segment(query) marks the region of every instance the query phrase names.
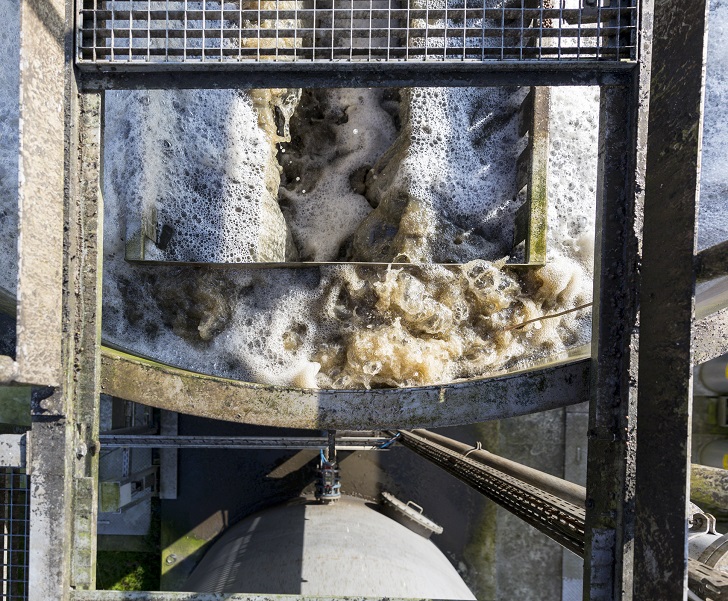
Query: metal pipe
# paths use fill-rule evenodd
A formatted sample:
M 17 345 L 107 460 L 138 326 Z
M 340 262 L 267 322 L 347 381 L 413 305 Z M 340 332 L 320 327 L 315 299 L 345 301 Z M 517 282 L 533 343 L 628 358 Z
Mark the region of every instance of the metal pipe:
M 401 444 L 441 468 L 538 530 L 562 546 L 581 557 L 584 557 L 584 526 L 585 510 L 577 505 L 554 495 L 522 480 L 471 458 L 467 452 L 463 454 L 460 450 L 454 450 L 425 436 L 422 432 L 401 431 Z
M 581 486 L 510 460 L 504 458 L 479 448 L 473 447 L 427 430 L 417 428 L 414 433 L 435 443 L 467 456 L 467 458 L 475 460 L 556 496 L 579 507 L 585 507 L 586 489 Z
M 163 435 L 144 436 L 140 435 L 118 435 L 112 434 L 100 434 L 99 439 L 102 448 L 156 448 L 163 449 L 186 448 L 217 448 L 247 450 L 274 450 L 278 449 L 299 450 L 305 449 L 324 450 L 328 449 L 332 454 L 331 439 L 327 437 L 242 437 Z M 337 437 L 334 442 L 335 449 L 342 450 L 379 450 L 381 444 L 388 442 L 389 438 L 374 436 L 353 436 L 349 437 Z

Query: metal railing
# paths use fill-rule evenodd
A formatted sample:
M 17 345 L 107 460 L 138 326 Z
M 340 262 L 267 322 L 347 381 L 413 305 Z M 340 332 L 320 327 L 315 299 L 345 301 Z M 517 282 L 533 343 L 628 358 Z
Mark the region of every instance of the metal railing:
M 0 582 L 0 599 L 8 601 L 28 599 L 29 486 L 30 480 L 24 468 L 10 467 L 0 467 L 0 512 L 2 527 L 2 560 L 0 564 L 2 571 Z
M 287 62 L 467 62 L 543 60 L 552 61 L 617 61 L 636 58 L 637 9 L 635 0 L 354 0 L 79 0 L 77 7 L 77 61 L 79 66 L 133 63 L 164 65 L 224 63 Z

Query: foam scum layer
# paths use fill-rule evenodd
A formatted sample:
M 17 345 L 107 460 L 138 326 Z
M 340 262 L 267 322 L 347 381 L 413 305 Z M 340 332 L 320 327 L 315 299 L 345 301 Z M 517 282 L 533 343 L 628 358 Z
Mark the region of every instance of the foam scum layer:
M 107 230 L 104 320 L 105 336 L 123 346 L 193 370 L 252 381 L 308 387 L 357 388 L 424 385 L 485 374 L 566 349 L 589 339 L 588 312 L 581 311 L 519 328 L 513 326 L 539 316 L 580 306 L 591 300 L 590 247 L 578 241 L 592 239 L 596 154 L 594 127 L 597 111 L 595 90 L 564 89 L 559 110 L 569 115 L 551 131 L 553 140 L 571 136 L 572 142 L 551 147 L 550 162 L 561 170 L 554 184 L 571 192 L 551 200 L 549 218 L 555 234 L 547 267 L 518 274 L 505 266 L 515 208 L 515 160 L 525 142 L 517 137 L 516 111 L 525 92 L 519 90 L 437 89 L 396 91 L 306 91 L 291 120 L 291 143 L 279 143 L 278 159 L 284 168 L 280 197 L 298 251 L 303 257 L 387 260 L 398 255 L 414 261 L 469 261 L 461 267 L 335 267 L 259 270 L 129 266 L 121 257 L 123 213 L 107 189 Z M 215 112 L 242 110 L 245 116 L 216 133 L 214 148 L 228 149 L 248 139 L 270 140 L 275 122 L 257 118 L 251 109 L 270 115 L 272 99 L 262 105 L 242 96 L 216 95 Z M 147 130 L 142 143 L 162 150 L 156 139 L 183 139 L 177 128 L 188 121 L 210 123 L 202 101 L 177 92 L 178 108 L 161 98 L 153 101 L 185 115 L 185 121 L 167 115 L 165 129 Z M 213 137 L 207 127 L 185 126 L 186 144 L 194 148 Z M 247 177 L 260 182 L 260 173 L 271 172 L 270 153 L 261 152 Z M 139 154 L 126 152 L 125 170 L 148 170 L 153 160 L 140 165 Z M 215 196 L 220 206 L 237 205 L 240 193 L 230 188 Z M 110 114 L 123 109 L 130 93 L 117 93 L 107 104 Z M 117 128 L 115 145 L 125 148 L 141 143 Z M 184 174 L 192 156 L 178 155 L 176 165 L 163 167 Z M 156 183 L 157 198 L 170 196 L 152 170 L 145 176 Z M 114 170 L 115 154 L 106 155 L 106 173 Z M 203 259 L 215 260 L 216 249 Z M 387 239 L 388 227 L 397 232 Z

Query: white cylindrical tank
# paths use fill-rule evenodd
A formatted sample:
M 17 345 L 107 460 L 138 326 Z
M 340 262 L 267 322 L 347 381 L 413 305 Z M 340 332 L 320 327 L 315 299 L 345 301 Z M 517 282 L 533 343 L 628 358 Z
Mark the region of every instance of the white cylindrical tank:
M 471 600 L 475 598 L 452 565 L 432 542 L 382 514 L 370 503 L 350 497 L 343 497 L 334 505 L 324 505 L 302 498 L 252 515 L 231 527 L 212 546 L 190 576 L 183 590 L 198 592 L 225 593 L 293 594 L 315 596 L 391 597 Z
M 701 365 L 699 371 L 700 382 L 707 388 L 717 394 L 728 394 L 728 355 L 724 355 Z

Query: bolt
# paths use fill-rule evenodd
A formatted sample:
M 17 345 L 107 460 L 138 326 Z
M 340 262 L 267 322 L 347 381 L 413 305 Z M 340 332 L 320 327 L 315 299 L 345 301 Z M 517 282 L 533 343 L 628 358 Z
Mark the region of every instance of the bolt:
M 87 455 L 88 449 L 86 444 L 82 442 L 77 446 L 76 451 L 76 455 L 78 459 L 81 459 Z
M 168 555 L 165 561 L 167 565 L 172 565 L 177 562 L 177 558 L 175 554 L 172 554 Z

